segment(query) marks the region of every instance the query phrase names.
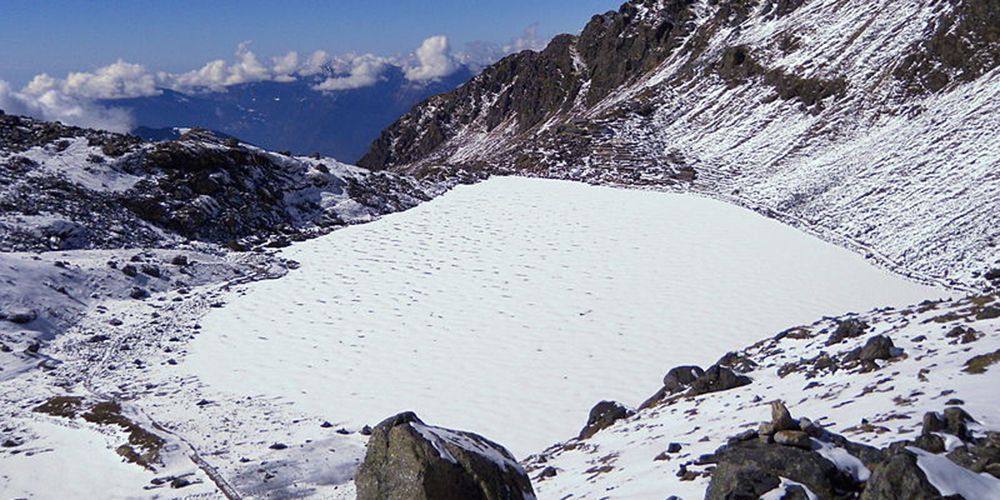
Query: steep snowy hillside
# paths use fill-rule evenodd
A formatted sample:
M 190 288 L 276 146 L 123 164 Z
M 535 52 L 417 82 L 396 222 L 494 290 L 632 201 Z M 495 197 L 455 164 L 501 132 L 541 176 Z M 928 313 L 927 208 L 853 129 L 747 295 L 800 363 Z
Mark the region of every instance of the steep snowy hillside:
M 820 233 L 906 271 L 971 284 L 998 264 L 1000 177 L 1000 72 L 1000 5 L 991 0 L 906 1 L 830 0 L 633 0 L 616 11 L 595 17 L 578 36 L 558 36 L 542 53 L 522 52 L 499 62 L 456 91 L 427 100 L 383 133 L 360 164 L 439 178 L 460 170 L 526 174 L 607 183 L 695 190 L 755 208 Z

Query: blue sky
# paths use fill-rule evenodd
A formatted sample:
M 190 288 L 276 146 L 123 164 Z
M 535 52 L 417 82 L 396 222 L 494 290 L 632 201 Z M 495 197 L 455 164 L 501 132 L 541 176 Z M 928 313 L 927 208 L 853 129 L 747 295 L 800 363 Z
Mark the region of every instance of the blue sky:
M 278 56 L 293 50 L 305 55 L 320 48 L 332 54 L 350 52 L 395 55 L 410 53 L 430 35 L 446 35 L 457 52 L 469 41 L 506 42 L 520 35 L 526 27 L 537 22 L 539 34 L 546 37 L 559 33 L 578 31 L 593 14 L 617 8 L 622 0 L 514 0 L 494 1 L 472 0 L 308 0 L 277 2 L 253 1 L 213 1 L 35 0 L 0 0 L 0 78 L 19 87 L 39 72 L 61 77 L 70 71 L 88 71 L 121 59 L 158 71 L 177 72 L 191 70 L 212 59 L 230 59 L 239 42 L 252 41 L 252 50 L 262 57 Z

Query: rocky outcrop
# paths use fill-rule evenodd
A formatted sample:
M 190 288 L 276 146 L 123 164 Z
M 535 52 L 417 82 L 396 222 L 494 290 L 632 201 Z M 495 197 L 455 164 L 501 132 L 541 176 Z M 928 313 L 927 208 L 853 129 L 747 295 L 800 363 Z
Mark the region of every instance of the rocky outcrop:
M 368 443 L 366 455 L 356 477 L 358 500 L 407 499 L 450 500 L 514 500 L 535 498 L 528 476 L 509 452 L 500 445 L 475 434 L 425 425 L 413 412 L 406 412 L 389 418 L 374 427 Z
M 751 384 L 753 380 L 736 372 L 729 365 L 736 366 L 738 370 L 748 362 L 753 363 L 748 359 L 742 358 L 736 353 L 728 353 L 718 363 L 704 370 L 696 366 L 681 366 L 671 369 L 664 378 L 664 386 L 652 396 L 642 403 L 641 408 L 647 408 L 655 405 L 671 397 L 692 397 L 710 393 L 723 391 Z
M 588 439 L 598 432 L 612 425 L 619 420 L 632 416 L 635 412 L 619 403 L 612 401 L 601 401 L 591 409 L 586 426 L 580 431 L 578 439 Z
M 147 143 L 131 136 L 74 128 L 16 116 L 0 115 L 0 251 L 27 251 L 162 246 L 189 239 L 225 244 L 238 248 L 267 245 L 281 246 L 290 241 L 323 233 L 337 227 L 409 208 L 437 193 L 408 178 L 386 172 L 373 173 L 340 164 L 331 159 L 294 157 L 270 152 L 194 129 L 177 140 Z
M 975 438 L 966 425 L 974 420 L 958 407 L 947 408 L 943 414 L 932 412 L 925 415 L 921 435 L 913 441 L 898 441 L 881 450 L 854 442 L 819 427 L 806 418 L 794 419 L 783 403 L 776 401 L 771 403 L 772 421 L 761 423 L 758 430 L 746 432 L 732 438 L 711 456 L 702 458 L 701 463 L 714 463 L 706 499 L 756 498 L 776 490 L 783 479 L 800 483 L 821 498 L 901 499 L 918 498 L 941 498 L 941 493 L 929 480 L 925 468 L 918 463 L 920 454 L 946 456 L 950 461 L 936 467 L 950 469 L 940 472 L 939 476 L 961 477 L 968 472 L 993 474 L 994 464 L 1000 464 L 1000 440 L 992 432 L 984 438 Z M 950 434 L 963 443 L 946 454 L 942 433 Z

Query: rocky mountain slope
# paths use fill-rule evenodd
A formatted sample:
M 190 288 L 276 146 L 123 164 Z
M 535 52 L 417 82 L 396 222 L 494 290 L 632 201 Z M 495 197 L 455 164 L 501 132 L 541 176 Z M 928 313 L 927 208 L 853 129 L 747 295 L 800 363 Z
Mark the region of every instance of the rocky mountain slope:
M 635 186 L 692 190 L 755 208 L 853 247 L 909 274 L 973 285 L 997 260 L 1000 187 L 1000 149 L 995 130 L 1000 129 L 1000 7 L 992 0 L 834 1 L 830 0 L 632 0 L 615 11 L 594 17 L 578 36 L 560 35 L 543 52 L 524 52 L 507 57 L 455 91 L 427 100 L 381 134 L 359 165 L 440 178 L 460 170 L 535 175 Z
M 1000 496 L 1000 427 L 988 379 L 1000 359 L 1000 301 L 989 294 L 823 319 L 787 329 L 742 350 L 725 354 L 711 367 L 679 366 L 667 371 L 662 388 L 633 410 L 628 404 L 598 403 L 579 437 L 557 444 L 525 461 L 537 492 L 543 498 L 589 497 L 596 491 L 613 498 L 651 498 L 668 493 L 679 498 L 860 498 L 864 499 L 931 498 L 956 494 L 970 500 Z M 788 410 L 803 418 L 792 419 Z
M 280 246 L 297 239 L 414 206 L 432 195 L 433 188 L 389 172 L 374 173 L 322 157 L 291 157 L 192 129 L 177 141 L 145 142 L 136 137 L 70 127 L 17 116 L 0 115 L 0 251 L 19 251 L 159 247 L 195 240 L 241 248 L 263 245 Z

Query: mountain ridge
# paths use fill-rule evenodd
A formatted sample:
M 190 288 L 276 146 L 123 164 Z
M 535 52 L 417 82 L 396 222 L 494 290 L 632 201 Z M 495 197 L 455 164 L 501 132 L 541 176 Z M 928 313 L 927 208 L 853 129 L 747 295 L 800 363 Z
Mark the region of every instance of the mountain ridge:
M 998 214 L 988 208 L 1000 195 L 994 159 L 1000 154 L 992 131 L 1000 127 L 1000 77 L 996 68 L 1000 59 L 1000 9 L 995 2 L 973 0 L 888 2 L 647 0 L 626 2 L 619 10 L 594 17 L 579 36 L 559 36 L 542 52 L 517 54 L 504 59 L 453 92 L 428 99 L 382 133 L 359 164 L 372 169 L 384 169 L 441 179 L 459 171 L 543 176 L 602 183 L 699 192 L 804 221 L 838 239 L 853 241 L 907 270 L 961 284 L 974 284 L 996 261 Z

